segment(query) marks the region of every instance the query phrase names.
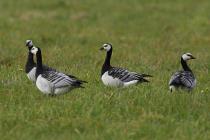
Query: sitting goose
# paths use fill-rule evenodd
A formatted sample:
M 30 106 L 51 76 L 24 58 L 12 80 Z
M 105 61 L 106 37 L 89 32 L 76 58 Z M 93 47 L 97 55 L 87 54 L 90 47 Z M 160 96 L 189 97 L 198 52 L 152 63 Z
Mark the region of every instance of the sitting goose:
M 26 45 L 28 48 L 28 56 L 27 61 L 25 65 L 25 71 L 29 80 L 33 82 L 37 81 L 36 80 L 35 74 L 36 72 L 36 63 L 34 62 L 33 55 L 30 51 L 34 45 L 33 44 L 32 40 L 26 40 Z M 51 70 L 55 71 L 56 70 L 45 65 L 43 65 L 43 69 L 46 70 Z
M 140 74 L 135 72 L 131 72 L 125 69 L 116 67 L 112 67 L 110 64 L 110 61 L 112 53 L 112 45 L 108 43 L 105 43 L 100 50 L 106 50 L 107 54 L 106 55 L 105 61 L 102 67 L 101 73 L 101 77 L 102 81 L 106 86 L 119 87 L 126 87 L 135 84 L 143 82 L 149 82 L 149 81 L 143 78 L 148 77 L 153 77 L 150 75 L 144 74 Z
M 56 71 L 52 70 L 47 70 L 43 68 L 42 61 L 41 49 L 33 46 L 31 49 L 31 54 L 32 52 L 35 56 L 36 54 L 37 62 L 37 67 L 35 77 L 36 75 L 36 85 L 39 90 L 45 94 L 50 95 L 57 95 L 62 94 L 68 92 L 72 89 L 77 88 L 83 88 L 81 85 L 87 81 L 78 80 L 76 77 L 70 75 L 66 75 L 66 74 Z
M 184 88 L 189 90 L 187 91 L 191 91 L 196 85 L 196 80 L 194 75 L 192 71 L 187 64 L 186 60 L 187 61 L 192 59 L 196 59 L 195 58 L 191 53 L 187 53 L 183 54 L 181 58 L 181 63 L 183 68 L 184 69 L 173 74 L 169 82 L 169 87 L 171 92 L 177 88 Z

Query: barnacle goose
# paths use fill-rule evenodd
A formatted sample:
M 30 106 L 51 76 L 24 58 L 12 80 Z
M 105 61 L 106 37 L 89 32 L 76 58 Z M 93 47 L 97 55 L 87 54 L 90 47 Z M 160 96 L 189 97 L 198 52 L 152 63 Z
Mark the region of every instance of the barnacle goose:
M 82 84 L 86 82 L 78 79 L 74 76 L 65 74 L 57 71 L 51 70 L 47 70 L 43 68 L 42 61 L 41 49 L 33 46 L 31 49 L 31 54 L 32 52 L 35 56 L 36 54 L 37 62 L 37 67 L 35 77 L 36 75 L 36 85 L 39 90 L 45 94 L 50 95 L 56 95 L 63 94 L 75 88 L 83 88 L 82 85 Z
M 25 65 L 25 71 L 29 80 L 33 82 L 37 81 L 36 80 L 35 74 L 36 72 L 36 63 L 34 62 L 33 55 L 30 50 L 31 50 L 34 45 L 33 44 L 32 40 L 26 40 L 26 45 L 28 48 L 28 56 L 27 61 Z M 55 71 L 56 70 L 45 65 L 43 65 L 43 69 L 46 70 L 51 70 Z
M 183 70 L 179 71 L 178 71 L 172 75 L 172 76 L 169 82 L 169 87 L 171 92 L 172 92 L 177 88 L 184 88 L 188 90 L 189 91 L 191 91 L 196 85 L 196 79 L 192 71 L 187 64 L 186 60 L 187 61 L 192 59 L 196 59 L 195 58 L 191 53 L 186 53 L 181 56 L 181 64 L 183 68 Z
M 103 64 L 101 72 L 101 79 L 104 84 L 104 85 L 108 86 L 117 87 L 126 87 L 135 84 L 143 82 L 150 82 L 144 77 L 153 77 L 150 75 L 144 74 L 140 74 L 135 72 L 131 72 L 123 68 L 113 67 L 110 65 L 110 61 L 113 49 L 111 44 L 107 43 L 100 48 L 100 50 L 104 50 L 107 52 L 104 64 Z

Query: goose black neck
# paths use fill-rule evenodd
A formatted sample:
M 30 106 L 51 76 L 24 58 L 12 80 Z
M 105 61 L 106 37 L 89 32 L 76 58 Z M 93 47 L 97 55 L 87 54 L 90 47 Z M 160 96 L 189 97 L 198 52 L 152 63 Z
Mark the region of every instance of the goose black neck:
M 181 62 L 182 66 L 185 71 L 191 71 L 191 70 L 188 65 L 186 61 L 181 57 Z
M 25 67 L 25 71 L 26 73 L 30 72 L 31 68 L 32 70 L 34 66 L 35 67 L 36 64 L 35 63 L 33 59 L 33 55 L 30 51 L 29 49 L 29 51 L 27 61 Z
M 110 62 L 112 54 L 112 48 L 107 52 L 106 56 L 105 61 L 102 67 L 101 75 L 102 75 L 108 70 L 110 69 L 108 68 L 111 68 Z
M 38 47 L 37 55 L 36 53 L 37 61 L 37 67 L 36 74 L 36 78 L 41 74 L 43 73 L 42 60 L 42 56 L 41 51 Z

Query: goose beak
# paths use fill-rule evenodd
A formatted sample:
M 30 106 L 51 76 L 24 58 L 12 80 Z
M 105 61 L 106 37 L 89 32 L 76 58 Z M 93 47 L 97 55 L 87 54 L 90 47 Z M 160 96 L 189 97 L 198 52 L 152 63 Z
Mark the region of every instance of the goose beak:
M 98 50 L 102 50 L 101 51 L 105 49 L 102 47 Z
M 191 55 L 191 59 L 196 59 L 196 57 L 192 56 Z

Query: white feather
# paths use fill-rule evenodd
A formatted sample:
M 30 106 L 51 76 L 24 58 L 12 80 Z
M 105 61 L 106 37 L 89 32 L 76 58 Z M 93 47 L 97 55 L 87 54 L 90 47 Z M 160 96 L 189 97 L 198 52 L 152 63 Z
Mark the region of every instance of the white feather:
M 106 72 L 102 75 L 102 79 L 101 77 L 103 83 L 107 86 L 118 87 L 125 87 L 135 84 L 139 83 L 138 82 L 138 80 L 133 80 L 128 82 L 124 82 L 117 78 L 113 78 L 112 76 L 108 75 L 108 72 Z
M 138 82 L 138 80 L 132 80 L 134 81 L 125 82 L 124 85 L 126 87 L 131 85 L 139 83 Z
M 171 92 L 175 91 L 176 87 L 172 85 L 170 86 L 169 87 L 169 88 Z
M 68 85 L 61 87 L 55 87 L 55 85 L 51 83 L 51 82 L 46 79 L 41 76 L 43 75 L 39 75 L 37 79 L 36 84 L 37 88 L 42 92 L 47 95 L 54 95 L 54 94 L 56 95 L 63 94 L 70 91 L 72 88 L 73 90 L 73 87 L 69 85 L 67 86 Z
M 107 52 L 112 48 L 110 44 L 104 44 L 103 46 L 104 48 Z
M 36 78 L 35 75 L 36 71 L 36 67 L 32 68 L 34 69 L 30 69 L 32 70 L 28 73 L 27 74 L 28 79 L 33 82 L 36 82 Z
M 190 55 L 191 56 L 193 55 L 190 53 L 186 53 L 182 55 L 183 60 L 186 61 L 191 59 Z
M 118 87 L 122 87 L 124 84 L 122 81 L 117 78 L 113 78 L 112 76 L 108 75 L 108 72 L 105 72 L 102 76 L 101 78 L 103 83 L 105 83 L 103 84 L 107 86 Z
M 54 89 L 49 81 L 42 77 L 42 75 L 40 75 L 37 77 L 36 84 L 37 88 L 42 92 L 45 94 L 49 95 L 49 94 L 53 93 Z
M 58 95 L 63 94 L 68 92 L 72 89 L 74 88 L 68 86 L 68 87 L 57 88 L 54 90 L 54 94 Z

